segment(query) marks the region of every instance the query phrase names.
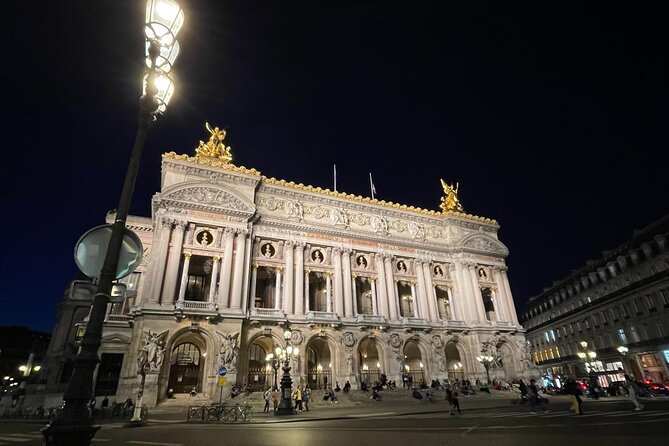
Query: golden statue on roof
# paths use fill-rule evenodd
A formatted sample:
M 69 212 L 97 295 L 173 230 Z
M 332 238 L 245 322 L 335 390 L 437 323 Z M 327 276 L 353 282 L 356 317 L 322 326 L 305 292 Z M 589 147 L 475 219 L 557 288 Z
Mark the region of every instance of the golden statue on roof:
M 441 198 L 441 202 L 440 207 L 444 213 L 448 211 L 465 212 L 457 196 L 459 187 L 459 183 L 455 182 L 455 186 L 447 184 L 442 178 L 441 181 L 445 196 Z
M 212 128 L 207 121 L 205 127 L 210 134 L 210 137 L 208 142 L 199 141 L 199 145 L 196 149 L 196 157 L 203 157 L 216 158 L 221 160 L 225 163 L 228 163 L 232 160 L 231 147 L 226 147 L 223 141 L 226 136 L 226 131 L 217 127 Z

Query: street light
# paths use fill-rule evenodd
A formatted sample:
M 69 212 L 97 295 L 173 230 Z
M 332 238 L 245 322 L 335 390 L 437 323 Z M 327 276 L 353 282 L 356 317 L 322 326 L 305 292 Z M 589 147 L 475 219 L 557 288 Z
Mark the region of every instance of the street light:
M 275 415 L 294 415 L 296 412 L 292 405 L 291 393 L 292 387 L 292 380 L 290 374 L 291 369 L 290 360 L 299 355 L 299 352 L 297 348 L 293 348 L 290 341 L 292 334 L 290 330 L 284 330 L 284 338 L 286 342 L 286 347 L 284 348 L 276 347 L 275 352 L 283 364 L 282 368 L 283 374 L 280 384 L 281 384 L 281 400 L 276 412 Z
M 278 371 L 281 361 L 280 355 L 282 350 L 280 346 L 275 349 L 275 353 L 271 353 L 267 355 L 265 359 L 268 364 L 268 368 L 273 369 L 274 371 L 274 382 L 273 389 L 278 389 L 278 380 L 277 382 Z
M 494 357 L 491 356 L 486 354 L 481 355 L 476 357 L 477 361 L 481 362 L 483 365 L 486 371 L 487 379 L 487 383 L 490 384 L 491 382 L 489 372 L 489 370 L 494 361 Z
M 629 350 L 628 347 L 624 346 L 618 346 L 616 350 L 620 353 L 621 357 L 621 363 L 623 367 L 623 371 L 626 371 L 626 355 Z
M 94 426 L 89 405 L 93 392 L 93 375 L 99 360 L 98 354 L 106 311 L 116 274 L 125 232 L 126 223 L 145 140 L 149 129 L 157 118 L 156 114 L 164 112 L 174 90 L 172 80 L 167 76 L 178 53 L 176 37 L 184 22 L 184 12 L 175 0 L 148 0 L 146 6 L 145 36 L 148 61 L 143 93 L 139 99 L 138 126 L 122 190 L 103 265 L 79 352 L 75 358 L 73 372 L 64 395 L 64 405 L 54 421 L 42 429 L 46 445 L 70 446 L 89 445 L 99 426 Z

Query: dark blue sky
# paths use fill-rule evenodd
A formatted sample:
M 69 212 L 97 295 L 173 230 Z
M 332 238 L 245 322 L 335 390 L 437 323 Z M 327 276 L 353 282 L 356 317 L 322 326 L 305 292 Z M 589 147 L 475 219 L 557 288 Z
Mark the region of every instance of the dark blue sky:
M 332 165 L 337 163 L 339 191 L 369 195 L 368 172 L 373 173 L 379 198 L 437 210 L 441 193 L 439 178 L 460 183 L 460 198 L 467 212 L 499 220 L 501 239 L 508 247 L 511 287 L 520 311 L 528 298 L 592 258 L 624 241 L 636 230 L 667 213 L 667 148 L 669 35 L 660 3 L 626 4 L 626 9 L 598 8 L 576 4 L 533 2 L 463 2 L 185 0 L 186 24 L 180 39 L 182 52 L 176 64 L 177 94 L 148 139 L 131 211 L 150 216 L 150 196 L 159 189 L 161 152 L 192 153 L 199 140 L 207 138 L 204 121 L 227 128 L 235 163 L 259 169 L 263 174 L 323 187 L 332 187 Z M 63 290 L 78 272 L 72 259 L 73 246 L 84 231 L 103 222 L 106 211 L 116 207 L 133 139 L 143 57 L 143 1 L 73 0 L 47 3 L 33 11 L 12 1 L 4 29 L 10 57 L 3 74 L 5 94 L 2 194 L 3 203 L 1 324 L 19 324 L 50 332 Z

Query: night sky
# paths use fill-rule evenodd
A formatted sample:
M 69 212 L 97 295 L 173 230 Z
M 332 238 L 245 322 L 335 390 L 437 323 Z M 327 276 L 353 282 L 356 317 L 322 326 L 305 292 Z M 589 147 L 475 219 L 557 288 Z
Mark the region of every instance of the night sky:
M 208 138 L 204 122 L 227 129 L 235 164 L 256 168 L 265 175 L 331 189 L 333 164 L 337 165 L 339 191 L 369 196 L 369 171 L 373 174 L 379 199 L 437 210 L 442 192 L 439 179 L 460 182 L 460 199 L 467 212 L 499 220 L 499 237 L 512 253 L 507 259 L 512 290 L 520 312 L 528 298 L 626 239 L 667 212 L 669 37 L 666 11 L 652 3 L 628 2 L 623 9 L 556 2 L 336 1 L 182 0 L 187 22 L 179 39 L 182 51 L 176 63 L 177 93 L 147 140 L 131 213 L 149 217 L 151 196 L 159 189 L 161 152 L 193 153 L 199 140 Z M 2 194 L 2 325 L 16 324 L 50 332 L 63 291 L 78 272 L 73 260 L 74 244 L 85 230 L 103 223 L 106 212 L 116 207 L 134 136 L 143 62 L 143 1 L 68 0 L 29 6 L 29 2 L 9 2 L 4 17 L 4 96 Z

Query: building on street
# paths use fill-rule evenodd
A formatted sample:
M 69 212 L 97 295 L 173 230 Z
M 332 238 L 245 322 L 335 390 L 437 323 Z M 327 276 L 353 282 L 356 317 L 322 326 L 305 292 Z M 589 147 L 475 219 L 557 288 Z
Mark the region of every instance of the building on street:
M 363 380 L 373 384 L 383 374 L 399 383 L 404 375 L 411 375 L 415 383 L 437 379 L 486 378 L 486 369 L 476 358 L 483 350 L 494 357 L 490 376 L 508 380 L 528 374 L 530 363 L 523 327 L 519 324 L 504 262 L 509 250 L 498 238 L 498 222 L 466 213 L 457 197 L 457 186 L 443 182 L 442 211 L 426 210 L 265 177 L 258 170 L 232 165 L 230 148 L 223 143 L 226 132 L 206 126 L 212 135 L 207 143 L 201 142 L 194 156 L 167 153 L 162 156 L 162 189 L 152 197 L 152 217 L 130 217 L 128 224 L 144 243 L 145 255 L 139 269 L 123 280 L 131 292 L 124 303 L 111 304 L 104 330 L 95 393 L 113 395 L 122 400 L 137 393 L 139 365 L 146 364 L 145 403 L 151 406 L 163 400 L 169 388 L 178 394 L 192 391 L 218 400 L 218 370 L 226 368 L 226 386 L 237 383 L 256 388 L 268 387 L 276 379 L 270 354 L 289 343 L 297 352 L 291 361 L 293 381 L 318 388 L 349 381 L 355 389 Z M 74 283 L 61 304 L 50 350 L 49 381 L 53 390 L 66 380 L 78 337 L 86 322 L 86 285 Z M 284 330 L 290 330 L 290 339 L 284 339 Z

